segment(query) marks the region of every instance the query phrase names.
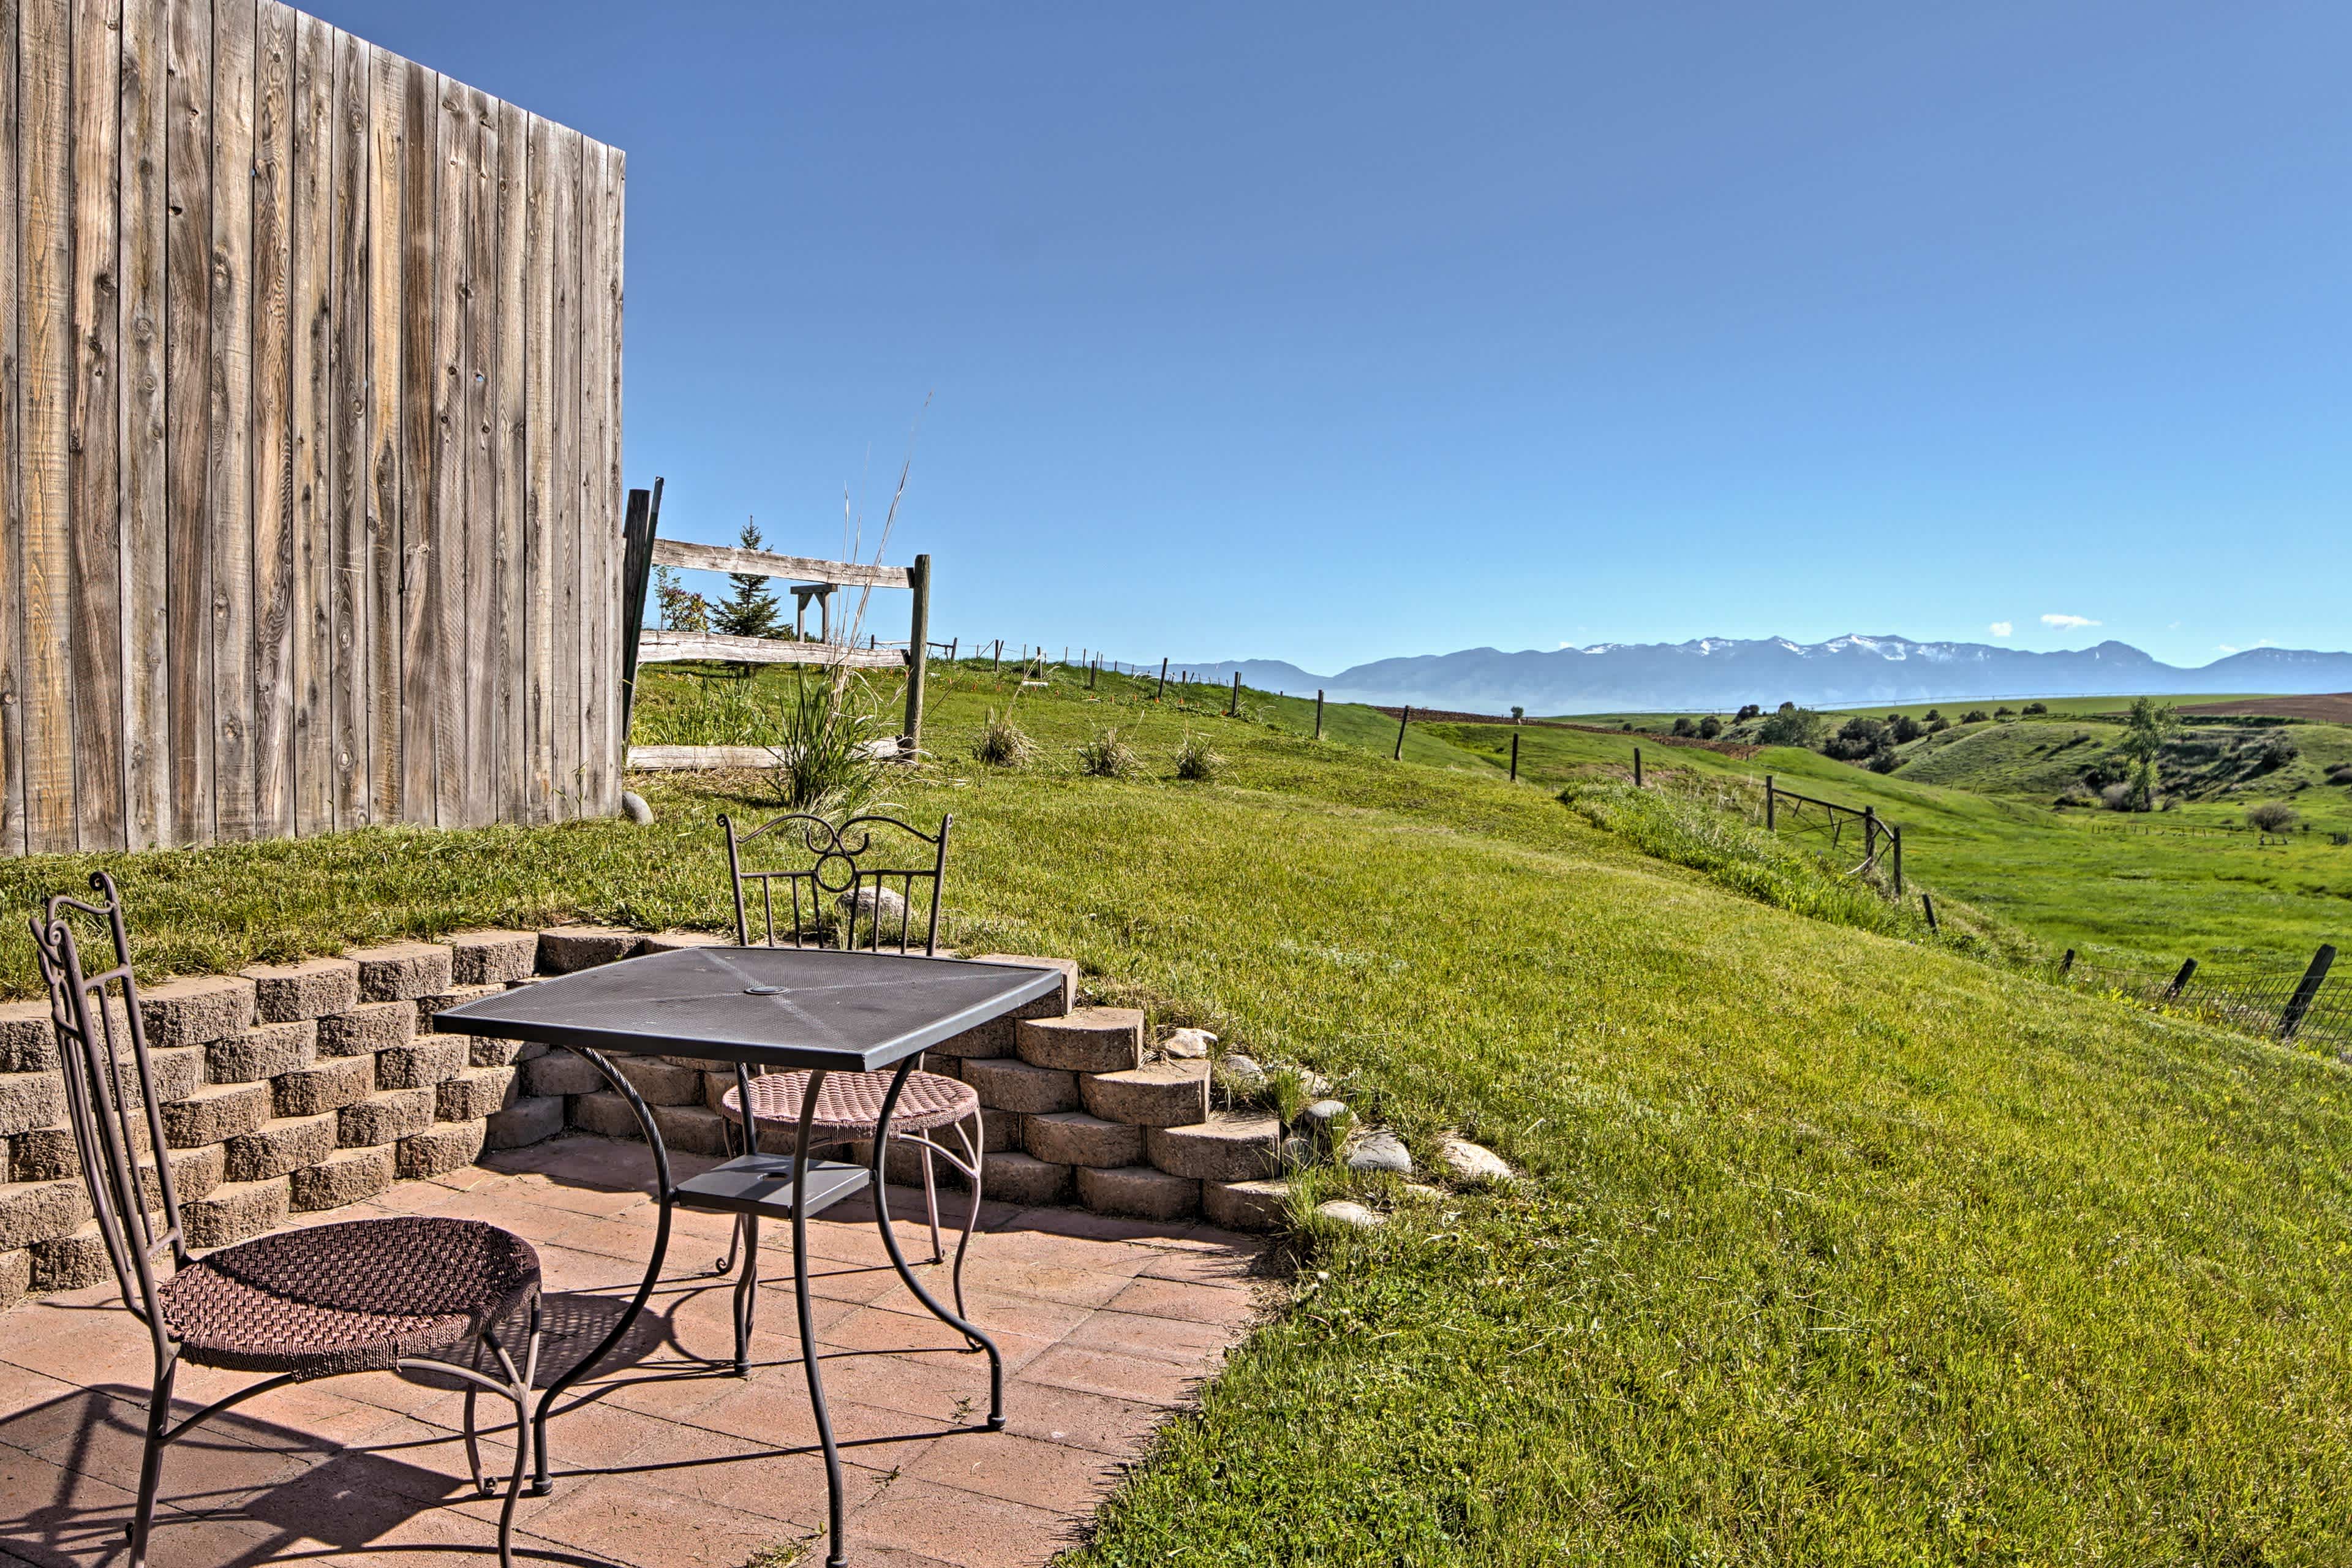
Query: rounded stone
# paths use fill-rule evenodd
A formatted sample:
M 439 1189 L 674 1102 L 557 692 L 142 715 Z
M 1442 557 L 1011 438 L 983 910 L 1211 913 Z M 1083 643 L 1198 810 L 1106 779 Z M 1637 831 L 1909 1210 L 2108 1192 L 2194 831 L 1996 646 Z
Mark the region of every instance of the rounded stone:
M 1373 1229 L 1387 1223 L 1385 1216 L 1359 1203 L 1349 1200 L 1328 1200 L 1317 1205 L 1314 1212 L 1320 1218 L 1339 1225 L 1359 1229 Z
M 1440 1159 L 1458 1178 L 1468 1181 L 1509 1181 L 1515 1177 L 1511 1168 L 1491 1151 L 1481 1145 L 1458 1139 L 1449 1139 L 1440 1147 Z
M 1364 1133 L 1349 1143 L 1345 1152 L 1344 1163 L 1349 1169 L 1362 1171 L 1386 1171 L 1409 1175 L 1414 1169 L 1411 1155 L 1401 1139 L 1391 1131 L 1378 1129 Z

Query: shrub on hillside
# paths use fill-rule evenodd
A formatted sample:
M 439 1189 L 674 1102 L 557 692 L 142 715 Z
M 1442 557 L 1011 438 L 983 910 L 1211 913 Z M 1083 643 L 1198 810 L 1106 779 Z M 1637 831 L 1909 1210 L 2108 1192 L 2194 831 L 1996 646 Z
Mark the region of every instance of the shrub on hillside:
M 2299 813 L 2291 805 L 2282 801 L 2263 801 L 2249 806 L 2244 815 L 2247 825 L 2262 834 L 2283 834 L 2290 830 L 2299 820 Z
M 1963 717 L 1961 723 L 1980 723 L 1988 721 L 1991 716 L 1980 709 L 1969 710 Z
M 1928 733 L 1933 734 L 1944 732 L 1951 727 L 1951 721 L 1939 714 L 1930 713 L 1926 728 Z
M 1090 776 L 1110 778 L 1129 778 L 1139 769 L 1139 759 L 1132 748 L 1119 737 L 1116 727 L 1104 730 L 1077 747 L 1081 773 Z
M 1702 719 L 1696 728 L 1699 738 L 1709 740 L 1715 739 L 1722 733 L 1724 727 L 1722 721 L 1717 716 L 1708 715 Z
M 2121 811 L 2132 809 L 2134 791 L 2132 785 L 2127 782 L 2119 781 L 2106 784 L 2099 792 L 2101 801 L 2109 809 Z
M 1769 745 L 1810 747 L 1821 732 L 1824 721 L 1819 713 L 1784 702 L 1775 713 L 1762 720 L 1757 731 L 1759 741 Z
M 2352 763 L 2339 763 L 2329 767 L 2326 775 L 2328 783 L 2338 784 L 2352 784 Z
M 1890 722 L 1888 728 L 1895 744 L 1907 744 L 1917 740 L 1925 731 L 1923 725 L 1918 720 L 1907 715 L 1897 714 Z
M 1863 762 L 1881 752 L 1891 752 L 1893 742 L 1889 728 L 1882 720 L 1858 716 L 1848 720 L 1822 746 L 1823 753 L 1838 761 Z
M 1175 755 L 1175 773 L 1179 779 L 1194 782 L 1214 782 L 1225 770 L 1225 759 L 1211 748 L 1206 740 L 1187 734 Z
M 1671 733 L 1678 737 L 1690 737 L 1696 733 L 1696 725 L 1688 716 L 1679 716 L 1674 721 Z
M 2301 749 L 2294 738 L 2283 733 L 2274 733 L 2264 740 L 2255 753 L 2255 763 L 2262 772 L 2273 772 L 2298 757 Z
M 2027 716 L 2046 715 L 2049 710 L 2046 702 L 2035 701 L 2025 704 L 2021 710 L 2022 714 Z
M 1762 710 L 1759 705 L 1751 703 L 1741 706 L 1736 714 L 1735 722 L 1743 722 L 1762 717 Z
M 1996 707 L 1993 717 L 1999 720 L 2006 720 L 2015 717 L 2015 711 L 2007 706 Z

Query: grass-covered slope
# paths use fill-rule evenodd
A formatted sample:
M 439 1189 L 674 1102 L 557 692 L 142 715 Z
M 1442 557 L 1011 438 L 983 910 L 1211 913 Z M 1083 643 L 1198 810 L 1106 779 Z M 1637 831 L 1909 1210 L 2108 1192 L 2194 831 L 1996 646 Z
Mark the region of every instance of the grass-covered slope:
M 1385 1230 L 1319 1243 L 1298 1289 L 1124 1488 L 1084 1559 L 1090 1563 L 2330 1563 L 2352 1559 L 2341 1479 L 2350 1466 L 2352 1100 L 2337 1067 L 2095 1001 L 1904 940 L 1803 916 L 1640 853 L 1535 784 L 1508 785 L 1484 762 L 1423 767 L 1200 714 L 1155 713 L 1059 688 L 1024 695 L 1016 716 L 1045 746 L 1034 771 L 999 775 L 958 759 L 995 690 L 950 683 L 936 695 L 935 766 L 891 793 L 912 814 L 957 813 L 950 929 L 959 944 L 1076 955 L 1095 986 L 1333 1076 L 1363 1116 L 1400 1126 L 1424 1161 L 1440 1129 L 1465 1128 L 1530 1173 L 1510 1191 L 1393 1202 Z M 649 786 L 661 823 L 444 835 L 368 833 L 299 846 L 116 858 L 142 923 L 168 952 L 285 952 L 393 930 L 562 915 L 717 923 L 723 899 L 711 814 L 745 807 L 753 780 Z M 1074 743 L 1111 719 L 1131 728 L 1148 771 L 1129 783 L 1078 776 Z M 1188 728 L 1232 759 L 1224 783 L 1176 784 L 1168 761 Z M 84 868 L 53 860 L 0 868 L 0 901 L 17 908 Z

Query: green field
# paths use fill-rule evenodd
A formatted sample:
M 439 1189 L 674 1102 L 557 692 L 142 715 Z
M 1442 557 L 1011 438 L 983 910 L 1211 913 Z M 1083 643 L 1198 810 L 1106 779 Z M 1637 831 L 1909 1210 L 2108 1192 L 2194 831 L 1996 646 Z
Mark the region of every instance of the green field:
M 1877 813 L 1903 827 L 1908 880 L 1988 910 L 2056 948 L 2074 947 L 2109 962 L 2167 967 L 2189 955 L 2225 966 L 2302 962 L 2318 943 L 2352 936 L 2352 848 L 2332 843 L 2331 834 L 2352 831 L 2352 790 L 2325 781 L 2327 767 L 2352 760 L 2352 728 L 2314 722 L 2284 727 L 2303 749 L 2299 759 L 2238 793 L 2151 815 L 2053 808 L 2085 758 L 2114 743 L 2117 728 L 2099 722 L 2023 721 L 1958 726 L 1908 747 L 1900 771 L 1885 776 L 1798 748 L 1765 748 L 1745 760 L 1695 747 L 1664 747 L 1654 736 L 1601 734 L 1530 725 L 1518 727 L 1523 777 L 1558 785 L 1598 772 L 1626 772 L 1640 743 L 1649 774 L 1760 781 L 1769 773 L 1790 789 Z M 2267 797 L 2290 799 L 2312 830 L 2267 846 L 2239 831 L 2246 804 Z M 1430 734 L 1492 768 L 1507 765 L 1513 726 L 1431 725 Z
M 2352 1103 L 2339 1066 L 2069 991 L 1838 917 L 1835 886 L 1802 855 L 1760 868 L 1756 896 L 1639 852 L 1643 824 L 1612 834 L 1556 801 L 1551 778 L 1509 785 L 1484 731 L 1420 735 L 1425 763 L 1393 764 L 1379 734 L 1318 744 L 1286 732 L 1287 709 L 1240 721 L 1138 705 L 1132 689 L 1013 690 L 966 669 L 935 683 L 931 764 L 889 792 L 914 816 L 957 814 L 948 935 L 958 946 L 1075 955 L 1093 992 L 1218 1031 L 1230 1046 L 1324 1071 L 1364 1118 L 1399 1127 L 1424 1163 L 1441 1131 L 1465 1130 L 1529 1173 L 1512 1188 L 1420 1197 L 1374 1183 L 1362 1194 L 1393 1216 L 1378 1233 L 1298 1237 L 1303 1270 L 1273 1315 L 1122 1487 L 1079 1559 L 1091 1568 L 1147 1564 L 2333 1563 L 2352 1559 L 2347 1374 L 2352 1372 Z M 148 968 L 211 965 L 410 931 L 564 918 L 719 926 L 725 900 L 714 814 L 757 809 L 762 778 L 642 781 L 660 820 L 445 833 L 376 829 L 306 842 L 0 864 L 0 900 L 16 909 L 105 863 L 122 876 Z M 997 773 L 968 759 L 989 707 L 1010 710 L 1042 747 L 1030 768 Z M 1125 782 L 1080 775 L 1076 744 L 1114 721 L 1136 738 L 1145 767 Z M 1528 731 L 1548 773 L 1611 765 L 1608 737 Z M 1894 777 L 1865 784 L 1948 813 L 1952 836 L 1996 804 Z M 1188 731 L 1229 758 L 1221 782 L 1177 783 L 1170 759 Z M 647 728 L 682 724 L 692 677 L 649 675 Z M 1785 771 L 1820 785 L 1865 774 L 1792 753 Z M 1766 858 L 1742 827 L 1718 845 L 1733 859 Z M 1 948 L 12 987 L 28 979 L 23 942 Z

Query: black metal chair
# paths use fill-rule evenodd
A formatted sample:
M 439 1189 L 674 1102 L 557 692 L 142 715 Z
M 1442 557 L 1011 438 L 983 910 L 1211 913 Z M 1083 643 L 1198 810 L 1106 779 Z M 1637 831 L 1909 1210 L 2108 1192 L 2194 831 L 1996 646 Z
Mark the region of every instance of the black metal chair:
M 824 946 L 910 954 L 919 887 L 925 893 L 923 955 L 934 956 L 951 816 L 943 816 L 936 835 L 893 817 L 863 815 L 836 825 L 807 814 L 786 814 L 740 835 L 731 818 L 722 814 L 739 945 L 754 946 L 747 884 L 757 883 L 761 946 Z M 944 1160 L 970 1184 L 970 1205 L 955 1257 L 952 1284 L 959 1316 L 962 1315 L 961 1269 L 982 1198 L 983 1115 L 975 1089 L 957 1079 L 921 1070 L 920 1058 L 903 1088 L 888 1130 L 889 1142 L 912 1144 L 919 1153 L 935 1264 L 945 1260 L 933 1158 Z M 892 1073 L 825 1074 L 810 1118 L 812 1146 L 875 1140 Z M 790 1128 L 801 1121 L 810 1074 L 801 1071 L 755 1075 L 739 1065 L 736 1085 L 721 1098 L 724 1112 L 740 1119 L 743 1148 L 757 1152 L 762 1119 Z M 737 1360 L 745 1364 L 757 1282 L 757 1215 L 740 1215 L 729 1252 L 713 1271 L 724 1276 L 744 1258 L 736 1293 Z M 891 831 L 927 849 L 928 868 L 871 864 L 867 858 L 887 858 Z M 770 870 L 747 867 L 747 850 L 786 844 L 797 864 Z M 788 910 L 780 928 L 775 888 L 784 882 Z M 790 1218 L 789 1202 L 763 1208 L 766 1217 Z M 961 1148 L 952 1150 L 935 1136 L 951 1127 Z M 887 1171 L 887 1149 L 875 1168 Z
M 513 1517 L 530 1446 L 522 1439 L 540 1345 L 540 1264 L 534 1249 L 519 1237 L 480 1221 L 414 1215 L 350 1221 L 268 1235 L 195 1257 L 185 1243 L 119 896 L 110 876 L 100 871 L 89 879 L 100 903 L 56 895 L 31 923 L 60 1049 L 69 1119 L 96 1225 L 127 1307 L 148 1329 L 155 1359 L 136 1508 L 130 1531 L 130 1568 L 144 1568 L 163 1449 L 209 1419 L 257 1394 L 291 1383 L 366 1371 L 425 1371 L 467 1382 L 465 1442 L 477 1491 L 488 1497 L 473 1417 L 473 1393 L 484 1387 L 515 1403 L 517 1450 L 498 1531 L 500 1563 L 510 1564 Z M 268 1375 L 175 1422 L 171 1418 L 172 1388 L 181 1362 Z M 68 912 L 105 922 L 113 945 L 113 965 L 95 975 L 85 973 Z M 506 1382 L 431 1355 L 479 1340 L 497 1353 Z M 530 1328 L 521 1368 L 497 1339 L 497 1326 L 528 1308 Z M 139 1165 L 142 1108 L 152 1168 Z M 173 1271 L 159 1279 L 155 1265 L 168 1250 Z

